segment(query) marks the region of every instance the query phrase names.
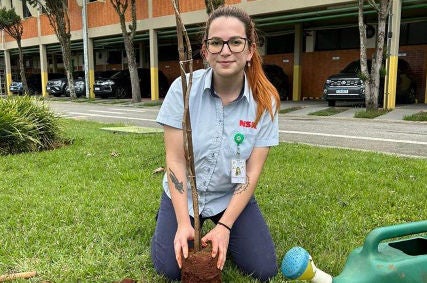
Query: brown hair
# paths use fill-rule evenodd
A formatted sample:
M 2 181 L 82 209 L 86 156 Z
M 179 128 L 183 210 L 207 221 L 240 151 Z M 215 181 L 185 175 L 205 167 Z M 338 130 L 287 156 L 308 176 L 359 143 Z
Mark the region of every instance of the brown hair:
M 204 40 L 208 38 L 208 34 L 210 26 L 213 20 L 220 17 L 233 17 L 238 19 L 244 24 L 249 46 L 255 50 L 250 63 L 246 65 L 245 69 L 248 80 L 250 86 L 255 100 L 258 104 L 257 109 L 257 114 L 255 124 L 257 124 L 265 110 L 269 112 L 272 119 L 280 107 L 280 98 L 276 89 L 267 78 L 262 67 L 262 59 L 257 48 L 258 42 L 258 38 L 254 23 L 249 15 L 241 9 L 234 6 L 222 6 L 212 12 L 207 20 L 205 28 Z M 272 102 L 273 99 L 275 103 L 275 109 L 273 109 Z

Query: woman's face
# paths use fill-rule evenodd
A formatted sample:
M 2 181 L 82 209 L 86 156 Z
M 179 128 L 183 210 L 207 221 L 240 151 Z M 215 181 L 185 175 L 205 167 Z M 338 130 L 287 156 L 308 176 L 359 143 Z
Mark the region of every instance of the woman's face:
M 206 59 L 216 75 L 224 77 L 233 77 L 243 74 L 244 68 L 247 62 L 252 58 L 253 52 L 253 47 L 248 43 L 244 24 L 238 19 L 234 17 L 227 17 L 223 16 L 215 19 L 211 22 L 208 32 L 208 42 L 205 42 L 204 54 Z M 228 41 L 228 44 L 224 44 L 222 48 L 223 41 Z M 219 52 L 219 53 L 214 54 L 210 51 Z

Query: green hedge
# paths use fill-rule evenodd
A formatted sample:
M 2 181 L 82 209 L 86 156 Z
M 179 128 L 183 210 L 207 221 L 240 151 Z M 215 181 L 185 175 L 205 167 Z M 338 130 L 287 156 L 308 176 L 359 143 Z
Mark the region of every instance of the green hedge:
M 44 102 L 38 99 L 27 96 L 19 97 L 12 96 L 4 99 L 0 99 L 0 154 L 3 155 L 52 149 L 64 142 L 64 140 L 61 136 L 61 132 L 59 124 L 59 119 L 48 107 Z

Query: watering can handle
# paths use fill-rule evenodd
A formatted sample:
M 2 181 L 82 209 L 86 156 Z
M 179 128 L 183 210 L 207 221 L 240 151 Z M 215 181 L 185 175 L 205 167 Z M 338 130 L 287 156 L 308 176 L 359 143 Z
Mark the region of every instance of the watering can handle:
M 422 221 L 413 222 L 395 225 L 377 228 L 373 230 L 368 234 L 366 238 L 363 246 L 362 253 L 369 253 L 373 252 L 378 253 L 378 246 L 381 241 L 392 238 L 427 232 L 427 220 Z

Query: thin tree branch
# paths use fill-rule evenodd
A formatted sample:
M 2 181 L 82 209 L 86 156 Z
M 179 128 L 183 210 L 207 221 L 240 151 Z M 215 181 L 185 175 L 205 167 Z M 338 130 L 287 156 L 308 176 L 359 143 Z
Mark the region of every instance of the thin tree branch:
M 194 242 L 194 249 L 197 253 L 201 248 L 201 240 L 200 223 L 198 203 L 198 196 L 196 184 L 192 138 L 191 122 L 189 108 L 189 95 L 191 90 L 193 71 L 192 50 L 191 45 L 185 25 L 183 23 L 179 10 L 178 0 L 171 0 L 172 2 L 176 18 L 178 39 L 179 60 L 183 94 L 184 106 L 183 123 L 184 153 L 185 151 L 186 165 L 192 194 L 194 217 L 194 227 L 195 231 Z M 187 79 L 187 75 L 185 71 L 185 67 L 187 64 L 189 69 L 188 82 Z

